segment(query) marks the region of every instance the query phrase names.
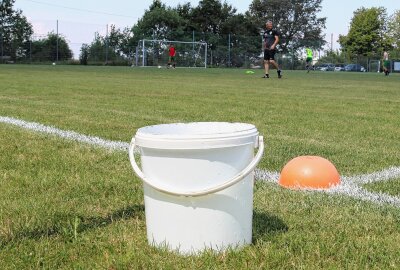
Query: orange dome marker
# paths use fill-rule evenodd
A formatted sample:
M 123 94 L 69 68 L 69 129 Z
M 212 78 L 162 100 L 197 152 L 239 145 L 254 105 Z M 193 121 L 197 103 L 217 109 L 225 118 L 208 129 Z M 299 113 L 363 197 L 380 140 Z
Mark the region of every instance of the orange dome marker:
M 340 184 L 340 176 L 334 165 L 327 159 L 317 156 L 299 156 L 289 161 L 284 167 L 281 172 L 279 183 L 281 186 L 292 189 L 312 188 L 313 189 L 327 189 Z

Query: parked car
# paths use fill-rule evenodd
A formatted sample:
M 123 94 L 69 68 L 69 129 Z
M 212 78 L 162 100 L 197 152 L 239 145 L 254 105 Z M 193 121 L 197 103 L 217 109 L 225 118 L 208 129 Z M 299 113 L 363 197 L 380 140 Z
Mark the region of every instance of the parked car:
M 322 64 L 316 67 L 316 70 L 325 71 L 333 71 L 335 67 L 334 64 L 330 63 L 325 63 L 327 64 Z
M 334 69 L 334 71 L 345 71 L 345 65 L 341 64 L 337 64 Z
M 366 70 L 364 67 L 359 64 L 350 64 L 345 66 L 345 71 L 363 72 L 367 71 Z

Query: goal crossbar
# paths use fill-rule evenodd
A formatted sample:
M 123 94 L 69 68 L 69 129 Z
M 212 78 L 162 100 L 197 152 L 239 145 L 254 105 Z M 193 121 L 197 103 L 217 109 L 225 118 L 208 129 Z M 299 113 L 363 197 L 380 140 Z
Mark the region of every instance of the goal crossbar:
M 177 43 L 188 44 L 192 44 L 207 45 L 207 43 L 205 42 L 200 42 L 184 41 L 179 41 L 163 40 L 159 40 L 147 39 L 143 39 L 138 42 L 141 43 L 148 41 L 148 42 L 152 42 L 169 43 Z

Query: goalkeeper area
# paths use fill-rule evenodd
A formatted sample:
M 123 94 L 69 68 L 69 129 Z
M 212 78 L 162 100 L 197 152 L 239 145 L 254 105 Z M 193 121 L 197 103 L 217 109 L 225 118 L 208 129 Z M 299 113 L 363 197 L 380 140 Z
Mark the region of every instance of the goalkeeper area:
M 152 40 L 144 39 L 139 41 L 136 50 L 135 66 L 140 66 L 144 67 L 149 66 L 167 66 L 169 59 L 169 47 L 172 43 L 176 50 L 175 62 L 178 67 L 194 67 L 207 68 L 207 42 L 174 41 L 164 40 Z

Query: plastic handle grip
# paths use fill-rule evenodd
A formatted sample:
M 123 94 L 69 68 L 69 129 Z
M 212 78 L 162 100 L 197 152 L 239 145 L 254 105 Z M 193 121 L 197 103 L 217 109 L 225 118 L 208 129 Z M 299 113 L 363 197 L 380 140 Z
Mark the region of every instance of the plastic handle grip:
M 191 197 L 202 196 L 215 193 L 219 191 L 223 190 L 239 182 L 240 181 L 254 170 L 261 159 L 264 151 L 264 145 L 263 136 L 258 136 L 258 151 L 251 163 L 240 172 L 224 183 L 217 185 L 213 187 L 197 191 L 177 191 L 166 189 L 161 188 L 152 183 L 150 179 L 148 179 L 139 167 L 136 161 L 134 154 L 134 150 L 136 147 L 134 136 L 129 146 L 129 154 L 130 162 L 135 173 L 144 183 L 161 192 L 172 195 L 179 196 L 184 196 Z

